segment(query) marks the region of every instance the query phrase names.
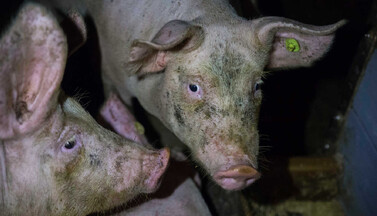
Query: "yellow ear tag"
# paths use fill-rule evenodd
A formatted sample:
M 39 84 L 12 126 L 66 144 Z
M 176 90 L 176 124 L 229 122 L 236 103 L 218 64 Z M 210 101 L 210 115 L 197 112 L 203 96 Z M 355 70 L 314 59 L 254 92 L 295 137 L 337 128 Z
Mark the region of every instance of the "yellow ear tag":
M 297 40 L 292 38 L 287 38 L 285 41 L 286 49 L 291 52 L 296 52 L 300 51 L 300 46 Z
M 145 130 L 142 124 L 136 121 L 134 124 L 136 131 L 138 134 L 143 135 L 145 132 Z

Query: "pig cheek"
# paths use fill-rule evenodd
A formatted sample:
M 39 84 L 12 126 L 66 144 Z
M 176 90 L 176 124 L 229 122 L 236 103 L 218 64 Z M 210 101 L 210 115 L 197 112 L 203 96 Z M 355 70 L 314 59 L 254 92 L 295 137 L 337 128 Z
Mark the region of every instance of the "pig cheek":
M 59 158 L 56 162 L 55 167 L 54 165 L 55 172 L 57 176 L 63 176 L 67 177 L 70 176 L 83 160 L 84 158 L 84 149 L 80 147 L 80 148 L 73 152 L 59 152 L 58 158 Z
M 143 176 L 141 172 L 142 168 L 142 164 L 141 159 L 132 159 L 126 156 L 127 155 L 119 154 L 121 155 L 115 156 L 115 160 L 113 165 L 109 169 L 108 176 L 115 176 L 114 189 L 116 193 L 128 193 L 132 194 L 139 190 L 139 184 Z
M 176 121 L 178 126 L 181 128 L 185 126 L 186 125 L 185 120 L 185 115 L 184 111 L 180 105 L 178 104 L 174 104 L 174 113 L 175 121 Z

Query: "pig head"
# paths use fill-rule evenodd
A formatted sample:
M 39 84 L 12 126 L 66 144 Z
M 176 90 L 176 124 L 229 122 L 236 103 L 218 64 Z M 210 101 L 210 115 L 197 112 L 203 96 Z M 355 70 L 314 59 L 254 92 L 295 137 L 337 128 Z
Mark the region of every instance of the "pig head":
M 90 213 L 103 211 L 124 203 L 140 193 L 148 193 L 156 190 L 159 180 L 167 165 L 169 154 L 168 150 L 155 151 L 125 139 L 99 126 L 94 120 L 75 100 L 66 97 L 60 89 L 60 83 L 62 79 L 67 55 L 67 46 L 66 39 L 57 22 L 46 9 L 36 4 L 28 4 L 23 6 L 10 28 L 3 35 L 0 42 L 0 163 L 1 215 L 86 215 Z
M 260 175 L 257 169 L 258 144 L 259 140 L 257 127 L 259 111 L 262 99 L 261 84 L 266 70 L 270 70 L 303 66 L 309 66 L 327 51 L 333 39 L 333 33 L 341 24 L 319 27 L 306 25 L 286 19 L 274 17 L 267 17 L 249 21 L 233 21 L 233 23 L 209 24 L 202 21 L 189 22 L 178 20 L 172 21 L 163 26 L 151 41 L 134 41 L 130 54 L 128 67 L 135 75 L 126 83 L 133 87 L 132 91 L 146 110 L 158 117 L 163 123 L 169 129 L 190 148 L 193 158 L 200 163 L 219 185 L 228 190 L 242 189 L 258 179 Z

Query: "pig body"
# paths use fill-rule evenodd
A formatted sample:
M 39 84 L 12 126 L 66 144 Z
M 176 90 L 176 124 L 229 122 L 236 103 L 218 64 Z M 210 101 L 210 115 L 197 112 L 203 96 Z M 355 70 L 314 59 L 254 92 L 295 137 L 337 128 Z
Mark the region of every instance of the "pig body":
M 121 205 L 141 193 L 148 193 L 156 190 L 159 180 L 167 165 L 169 154 L 167 150 L 155 151 L 123 138 L 99 126 L 95 121 L 75 100 L 66 97 L 60 89 L 60 83 L 62 79 L 67 55 L 67 44 L 64 34 L 51 14 L 44 8 L 35 4 L 25 4 L 12 25 L 3 35 L 0 42 L 0 168 L 1 209 L 0 215 L 85 215 L 95 212 L 100 212 Z
M 147 216 L 151 215 L 168 216 L 174 215 L 185 216 L 190 216 L 194 215 L 207 216 L 211 215 L 208 208 L 205 203 L 197 187 L 192 180 L 193 179 L 188 178 L 183 182 L 175 188 L 173 192 L 167 196 L 158 198 L 151 199 L 150 201 L 146 202 L 117 214 L 114 216 Z
M 132 97 L 136 97 L 144 108 L 180 139 L 191 151 L 192 158 L 201 164 L 217 183 L 225 189 L 232 190 L 243 189 L 261 176 L 257 170 L 257 162 L 259 139 L 257 127 L 260 104 L 262 100 L 261 85 L 266 70 L 284 69 L 311 65 L 326 53 L 333 41 L 334 33 L 344 22 L 322 27 L 307 25 L 288 19 L 277 17 L 267 17 L 251 20 L 246 20 L 238 16 L 226 0 L 176 0 L 170 1 L 156 0 L 96 1 L 83 0 L 56 2 L 57 7 L 67 10 L 74 7 L 93 18 L 98 33 L 102 59 L 102 74 L 106 95 L 114 92 L 120 96 L 125 103 L 130 104 Z

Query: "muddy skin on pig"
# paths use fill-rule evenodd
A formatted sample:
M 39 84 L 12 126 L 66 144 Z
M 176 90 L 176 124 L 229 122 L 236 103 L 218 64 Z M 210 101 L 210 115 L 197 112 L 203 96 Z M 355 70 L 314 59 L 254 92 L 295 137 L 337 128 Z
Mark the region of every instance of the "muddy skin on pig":
M 257 167 L 256 163 L 258 151 L 258 145 L 251 145 L 258 142 L 257 126 L 259 109 L 262 96 L 259 86 L 261 82 L 261 73 L 250 73 L 252 66 L 242 64 L 244 57 L 233 51 L 230 46 L 223 44 L 228 47 L 226 55 L 222 55 L 220 50 L 210 54 L 210 62 L 202 64 L 200 69 L 178 66 L 165 76 L 169 81 L 164 82 L 172 85 L 163 89 L 175 88 L 181 92 L 164 91 L 166 98 L 165 103 L 161 104 L 162 109 L 167 111 L 165 117 L 170 125 L 174 125 L 173 129 L 183 142 L 191 144 L 192 156 L 204 166 L 211 168 L 214 180 L 224 188 L 230 190 L 242 188 L 259 178 L 259 173 L 251 167 Z M 253 84 L 255 88 L 248 88 Z M 227 77 L 220 80 L 219 77 Z M 176 66 L 172 63 L 171 67 Z
M 154 116 L 189 148 L 192 156 L 221 187 L 228 190 L 239 190 L 245 188 L 259 178 L 257 159 L 259 146 L 257 124 L 262 95 L 260 90 L 261 80 L 266 71 L 310 66 L 328 51 L 334 38 L 335 31 L 345 23 L 343 21 L 327 26 L 315 26 L 303 24 L 296 21 L 279 17 L 266 17 L 250 20 L 240 18 L 226 0 L 182 0 L 164 1 L 160 0 L 94 1 L 79 1 L 49 2 L 64 11 L 73 7 L 92 18 L 97 29 L 102 57 L 102 75 L 107 97 L 113 92 L 117 93 L 126 104 L 131 105 L 131 98 L 136 97 L 145 110 Z
M 75 100 L 66 97 L 60 88 L 67 56 L 67 43 L 64 34 L 51 14 L 44 8 L 36 4 L 24 4 L 8 30 L 2 34 L 0 42 L 0 168 L 1 209 L 0 215 L 86 215 L 93 212 L 100 212 L 124 203 L 141 193 L 149 193 L 155 191 L 158 186 L 162 174 L 167 167 L 169 151 L 165 149 L 158 151 L 144 147 L 102 128 Z
M 125 215 L 132 216 L 150 215 L 169 216 L 174 215 L 187 216 L 198 215 L 205 216 L 211 214 L 198 188 L 194 183 L 193 178 L 197 173 L 188 161 L 181 162 L 171 159 L 168 168 L 165 173 L 164 179 L 157 191 L 147 196 L 138 197 L 132 203 L 128 203 L 126 207 L 118 210 L 116 215 L 119 216 Z M 119 98 L 115 94 L 111 94 L 103 106 L 100 111 L 104 123 L 122 136 L 133 140 L 141 145 L 151 145 L 145 142 L 146 138 L 144 134 L 144 130 L 141 124 L 137 122 L 133 115 L 127 109 Z

